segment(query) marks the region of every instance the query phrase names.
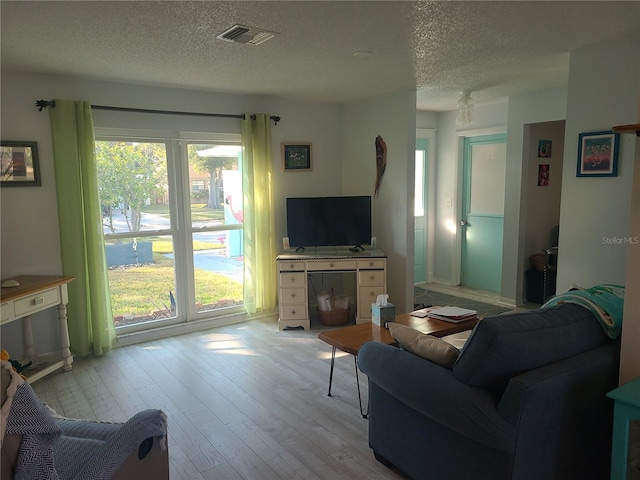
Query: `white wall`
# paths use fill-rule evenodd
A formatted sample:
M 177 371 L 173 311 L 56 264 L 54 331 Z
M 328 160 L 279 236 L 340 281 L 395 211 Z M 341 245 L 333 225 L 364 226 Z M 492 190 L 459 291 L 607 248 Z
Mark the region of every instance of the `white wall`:
M 270 97 L 222 94 L 191 90 L 151 87 L 94 81 L 85 81 L 61 77 L 18 74 L 2 72 L 2 139 L 36 140 L 40 152 L 43 187 L 2 189 L 3 218 L 2 245 L 4 250 L 1 265 L 3 278 L 22 273 L 60 273 L 61 267 L 54 175 L 48 113 L 34 107 L 34 100 L 57 98 L 87 100 L 94 104 L 170 110 L 224 113 L 265 112 L 283 118 L 278 125 L 272 125 L 272 141 L 275 201 L 281 207 L 276 213 L 276 226 L 278 239 L 286 234 L 285 201 L 286 196 L 306 195 L 340 194 L 342 189 L 341 164 L 341 121 L 339 105 L 291 101 Z M 232 119 L 135 114 L 94 110 L 93 114 L 95 127 L 106 127 L 240 133 L 240 120 Z M 313 143 L 313 172 L 281 172 L 280 141 L 308 141 Z M 24 218 L 39 218 L 38 222 L 24 222 Z
M 640 31 L 636 31 L 624 38 L 586 47 L 572 52 L 570 59 L 569 91 L 567 111 L 564 176 L 561 206 L 561 219 L 558 292 L 565 291 L 573 283 L 587 287 L 602 283 L 625 284 L 625 302 L 620 369 L 620 382 L 624 383 L 640 375 L 638 347 L 638 334 L 640 330 L 640 304 L 638 294 L 640 263 L 638 213 L 640 209 L 640 162 L 637 151 L 639 143 L 633 135 L 625 134 L 620 136 L 618 177 L 594 178 L 575 177 L 576 164 L 569 159 L 577 159 L 577 141 L 579 133 L 611 129 L 615 125 L 633 124 L 639 122 L 640 88 L 640 58 L 638 54 Z M 619 243 L 607 241 L 614 238 L 631 240 Z
M 630 237 L 634 243 L 629 246 L 627 254 L 627 265 L 625 291 L 630 293 L 625 295 L 623 328 L 622 329 L 621 358 L 619 379 L 621 385 L 640 376 L 640 350 L 637 345 L 640 337 L 640 293 L 640 207 L 640 159 L 640 137 L 635 137 L 635 161 L 633 177 L 631 223 Z M 640 124 L 640 98 L 638 104 L 639 109 L 636 123 Z M 625 135 L 633 138 L 633 134 L 625 134 Z
M 286 101 L 269 97 L 244 96 L 187 90 L 147 87 L 2 72 L 2 139 L 38 141 L 43 181 L 42 187 L 3 188 L 0 193 L 2 222 L 0 275 L 5 278 L 21 273 L 61 274 L 61 267 L 54 176 L 48 114 L 35 109 L 34 100 L 54 98 L 83 99 L 99 104 L 150 108 L 237 113 L 261 111 L 282 116 L 281 124 L 273 127 L 274 177 L 277 204 L 283 205 L 276 213 L 276 238 L 285 236 L 284 197 L 298 195 L 373 193 L 375 174 L 374 137 L 380 133 L 389 145 L 388 164 L 379 198 L 374 201 L 374 233 L 389 256 L 389 292 L 404 309 L 412 303 L 413 249 L 412 217 L 408 212 L 413 200 L 413 155 L 416 123 L 422 128 L 437 128 L 436 215 L 434 280 L 450 284 L 455 272 L 455 238 L 446 230 L 445 221 L 452 218 L 457 225 L 460 169 L 459 139 L 454 112 L 415 114 L 415 93 L 402 92 L 344 106 Z M 637 121 L 638 90 L 640 71 L 636 37 L 581 48 L 571 54 L 569 87 L 511 97 L 508 103 L 477 106 L 472 130 L 508 125 L 507 180 L 502 287 L 502 298 L 520 303 L 525 263 L 526 203 L 523 199 L 523 171 L 524 125 L 566 119 L 562 196 L 558 292 L 575 283 L 586 285 L 605 282 L 624 283 L 628 245 L 603 244 L 602 237 L 628 237 L 634 140 L 633 135 L 622 136 L 618 178 L 575 178 L 578 134 Z M 280 142 L 285 141 L 312 141 L 314 150 L 314 172 L 282 173 L 280 169 Z M 181 127 L 184 131 L 234 129 L 233 120 L 188 120 Z M 44 339 L 55 345 L 55 322 L 33 320 L 39 332 L 35 348 Z M 16 325 L 3 326 L 3 342 L 20 343 L 20 332 Z M 115 119 L 105 112 L 95 113 L 96 126 L 110 126 Z M 446 206 L 447 197 L 455 200 L 451 208 Z M 134 126 L 142 121 L 131 115 Z
M 35 99 L 64 99 L 87 100 L 94 104 L 168 110 L 239 114 L 262 112 L 281 116 L 281 122 L 272 128 L 272 140 L 275 202 L 278 207 L 276 214 L 276 238 L 279 246 L 281 237 L 286 236 L 285 197 L 297 195 L 340 194 L 342 186 L 341 169 L 341 121 L 339 105 L 288 101 L 270 97 L 222 94 L 191 90 L 140 86 L 60 77 L 2 72 L 1 111 L 2 139 L 38 141 L 42 181 L 42 187 L 2 188 L 0 192 L 1 212 L 1 253 L 0 274 L 2 279 L 21 274 L 62 274 L 55 181 L 48 111 L 39 112 L 35 105 Z M 109 112 L 93 110 L 95 127 L 109 127 L 240 133 L 240 120 L 230 119 Z M 313 143 L 313 171 L 301 173 L 281 172 L 280 141 L 308 141 Z M 54 311 L 47 311 L 33 316 L 36 350 L 41 353 L 56 350 L 58 334 Z M 20 356 L 22 342 L 20 324 L 15 322 L 2 328 L 2 343 L 12 346 L 12 355 Z
M 335 104 L 297 102 L 281 99 L 271 98 L 268 103 L 271 110 L 282 117 L 282 122 L 277 126 L 272 127 L 272 138 L 274 153 L 274 201 L 277 208 L 275 217 L 277 237 L 277 245 L 282 245 L 279 239 L 286 236 L 286 198 L 297 196 L 318 196 L 341 195 L 343 188 L 341 171 L 342 123 L 340 106 Z M 289 142 L 307 141 L 312 143 L 312 171 L 298 172 L 294 171 L 282 172 L 280 145 L 282 141 Z
M 387 144 L 387 164 L 378 197 L 372 200 L 373 235 L 377 237 L 378 246 L 388 255 L 387 285 L 390 301 L 396 305 L 397 313 L 409 312 L 413 306 L 413 254 L 414 248 L 413 225 L 413 205 L 416 113 L 415 109 L 416 91 L 402 91 L 395 93 L 345 105 L 343 111 L 343 189 L 344 194 L 368 194 L 373 195 L 376 175 L 376 161 L 375 139 L 379 134 Z
M 585 47 L 571 53 L 566 125 L 563 180 L 560 221 L 561 225 L 557 292 L 566 291 L 573 283 L 587 287 L 603 283 L 624 284 L 628 243 L 606 243 L 605 238 L 624 238 L 630 236 L 631 190 L 635 145 L 633 135 L 621 135 L 617 177 L 595 178 L 576 177 L 576 167 L 579 133 L 605 130 L 609 130 L 615 125 L 636 123 L 640 81 L 640 59 L 638 55 L 639 35 L 634 37 Z
M 500 114 L 500 105 L 484 106 L 493 112 L 482 112 L 482 106 L 476 107 L 475 121 L 468 129 L 477 131 L 507 123 L 507 172 L 505 202 L 505 227 L 503 247 L 503 268 L 501 298 L 506 303 L 518 305 L 523 302 L 524 272 L 529 265 L 526 237 L 528 217 L 527 184 L 529 177 L 528 169 L 523 169 L 523 158 L 527 155 L 524 134 L 526 125 L 568 119 L 567 91 L 578 90 L 582 107 L 593 103 L 594 92 L 625 96 L 622 92 L 627 91 L 626 100 L 611 103 L 607 106 L 598 104 L 598 124 L 566 132 L 564 148 L 562 202 L 573 195 L 571 185 L 576 183 L 574 160 L 577 156 L 577 138 L 579 130 L 610 129 L 616 123 L 634 123 L 638 81 L 633 65 L 639 61 L 631 39 L 620 51 L 617 43 L 605 43 L 572 54 L 572 75 L 578 85 L 570 84 L 568 88 L 559 88 L 510 97 L 507 107 L 509 112 Z M 447 230 L 445 223 L 452 220 L 456 226 L 459 215 L 456 196 L 460 190 L 458 182 L 461 174 L 456 136 L 460 133 L 456 129 L 454 112 L 439 113 L 438 134 L 436 229 L 434 281 L 445 283 L 455 283 L 458 264 L 455 257 L 457 242 Z M 576 227 L 579 237 L 589 230 L 601 241 L 602 234 L 597 219 L 588 214 L 573 200 L 570 210 L 575 219 L 570 225 L 561 217 L 562 230 L 566 231 Z M 560 257 L 558 291 L 563 291 L 575 279 L 563 284 L 562 275 L 573 278 L 581 276 L 581 269 L 598 276 L 599 266 L 590 266 L 588 262 L 572 260 L 564 263 L 563 253 Z M 620 214 L 609 214 L 610 220 L 628 218 L 630 178 L 626 178 L 627 187 L 612 195 L 616 198 L 623 197 Z M 588 86 L 584 85 L 592 60 L 592 49 L 594 54 L 610 58 L 599 71 L 600 76 L 591 77 Z M 607 270 L 617 273 L 618 283 L 623 283 L 624 267 L 624 251 Z M 576 54 L 583 58 L 584 66 L 575 66 Z M 632 140 L 622 138 L 621 153 L 625 149 L 624 144 L 631 144 Z M 455 200 L 452 207 L 446 207 L 446 200 L 451 197 Z M 606 110 L 610 119 L 603 122 L 601 113 Z M 606 71 L 610 76 L 619 78 L 602 78 Z M 584 116 L 584 112 L 576 112 L 576 118 Z M 619 176 L 623 176 L 630 171 L 619 171 Z M 569 248 L 575 256 L 576 251 L 573 246 Z M 570 190 L 564 192 L 568 181 Z M 629 230 L 622 229 L 618 236 Z M 626 146 L 627 153 L 633 150 Z M 616 58 L 615 66 L 610 64 Z M 574 68 L 581 68 L 580 74 Z
M 416 111 L 416 128 L 421 129 L 437 129 L 439 121 L 439 113 L 435 112 L 421 111 Z

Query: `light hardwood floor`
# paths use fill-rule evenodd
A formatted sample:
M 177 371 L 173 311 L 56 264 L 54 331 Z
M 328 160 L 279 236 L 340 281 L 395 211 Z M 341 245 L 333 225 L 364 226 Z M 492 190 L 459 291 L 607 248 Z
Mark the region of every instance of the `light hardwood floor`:
M 55 373 L 34 383 L 33 388 L 39 396 L 60 414 L 70 417 L 122 422 L 144 408 L 159 408 L 167 412 L 171 479 L 400 479 L 404 477 L 378 463 L 368 445 L 368 421 L 359 414 L 353 357 L 344 353 L 336 359 L 331 398 L 327 396 L 331 347 L 316 338 L 319 331 L 278 331 L 274 319 L 248 322 L 115 349 L 102 357 L 76 358 L 72 371 Z M 366 376 L 360 374 L 363 401 L 367 398 Z

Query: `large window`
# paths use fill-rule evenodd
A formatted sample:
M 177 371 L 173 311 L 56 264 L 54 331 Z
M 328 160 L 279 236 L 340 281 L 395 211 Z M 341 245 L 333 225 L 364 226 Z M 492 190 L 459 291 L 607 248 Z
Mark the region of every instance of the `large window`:
M 195 304 L 197 312 L 204 312 L 241 304 L 243 296 L 243 234 L 242 179 L 239 161 L 240 149 L 239 144 L 207 144 L 187 143 L 190 185 L 205 173 L 208 179 L 209 190 L 197 195 L 193 193 L 190 202 L 190 224 L 193 258 L 193 269 L 195 276 Z
M 182 138 L 145 139 L 134 135 L 96 136 L 99 186 L 112 309 L 116 327 L 122 329 L 138 329 L 162 323 L 176 323 L 238 311 L 243 299 L 243 222 L 239 135 L 199 138 L 197 142 Z

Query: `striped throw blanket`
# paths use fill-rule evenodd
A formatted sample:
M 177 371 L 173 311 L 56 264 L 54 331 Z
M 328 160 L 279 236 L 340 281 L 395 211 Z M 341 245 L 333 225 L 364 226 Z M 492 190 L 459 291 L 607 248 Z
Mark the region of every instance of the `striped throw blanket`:
M 18 375 L 7 361 L 2 361 L 1 367 L 11 370 L 11 381 L 7 391 L 7 399 L 2 406 L 1 438 L 13 434 L 22 436 L 15 473 L 15 480 L 108 480 L 133 453 L 138 453 L 140 444 L 150 437 L 159 442 L 162 452 L 167 449 L 167 416 L 162 410 L 150 409 L 144 410 L 133 416 L 125 423 L 115 423 L 70 419 L 59 416 L 37 397 L 31 386 Z
M 54 456 L 57 461 L 57 469 L 60 480 L 109 480 L 133 452 L 138 452 L 138 448 L 144 440 L 151 437 L 160 442 L 161 451 L 166 449 L 167 421 L 166 415 L 161 410 L 147 409 L 136 414 L 125 423 L 113 423 L 68 419 L 58 416 L 58 423 L 64 433 L 54 445 Z
M 24 381 L 12 368 L 8 361 L 2 361 L 1 368 L 11 370 L 11 381 L 7 390 L 7 399 L 2 407 L 2 437 L 13 434 L 22 436 L 15 473 L 15 480 L 32 480 L 37 479 L 58 480 L 53 453 L 53 444 L 61 436 L 62 430 L 50 414 L 46 406 L 36 395 L 29 384 Z
M 621 333 L 623 317 L 624 297 L 624 286 L 609 284 L 602 284 L 589 288 L 580 288 L 572 289 L 564 293 L 556 295 L 546 302 L 541 308 L 545 308 L 564 303 L 571 303 L 580 305 L 590 310 L 597 318 L 608 337 L 614 339 L 618 337 Z

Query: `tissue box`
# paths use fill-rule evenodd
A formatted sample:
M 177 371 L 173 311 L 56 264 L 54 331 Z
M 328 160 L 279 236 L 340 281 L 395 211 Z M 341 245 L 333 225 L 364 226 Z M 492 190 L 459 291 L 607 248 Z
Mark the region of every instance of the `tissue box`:
M 377 325 L 384 326 L 388 322 L 395 321 L 395 307 L 392 303 L 388 303 L 383 306 L 372 304 L 372 322 Z

